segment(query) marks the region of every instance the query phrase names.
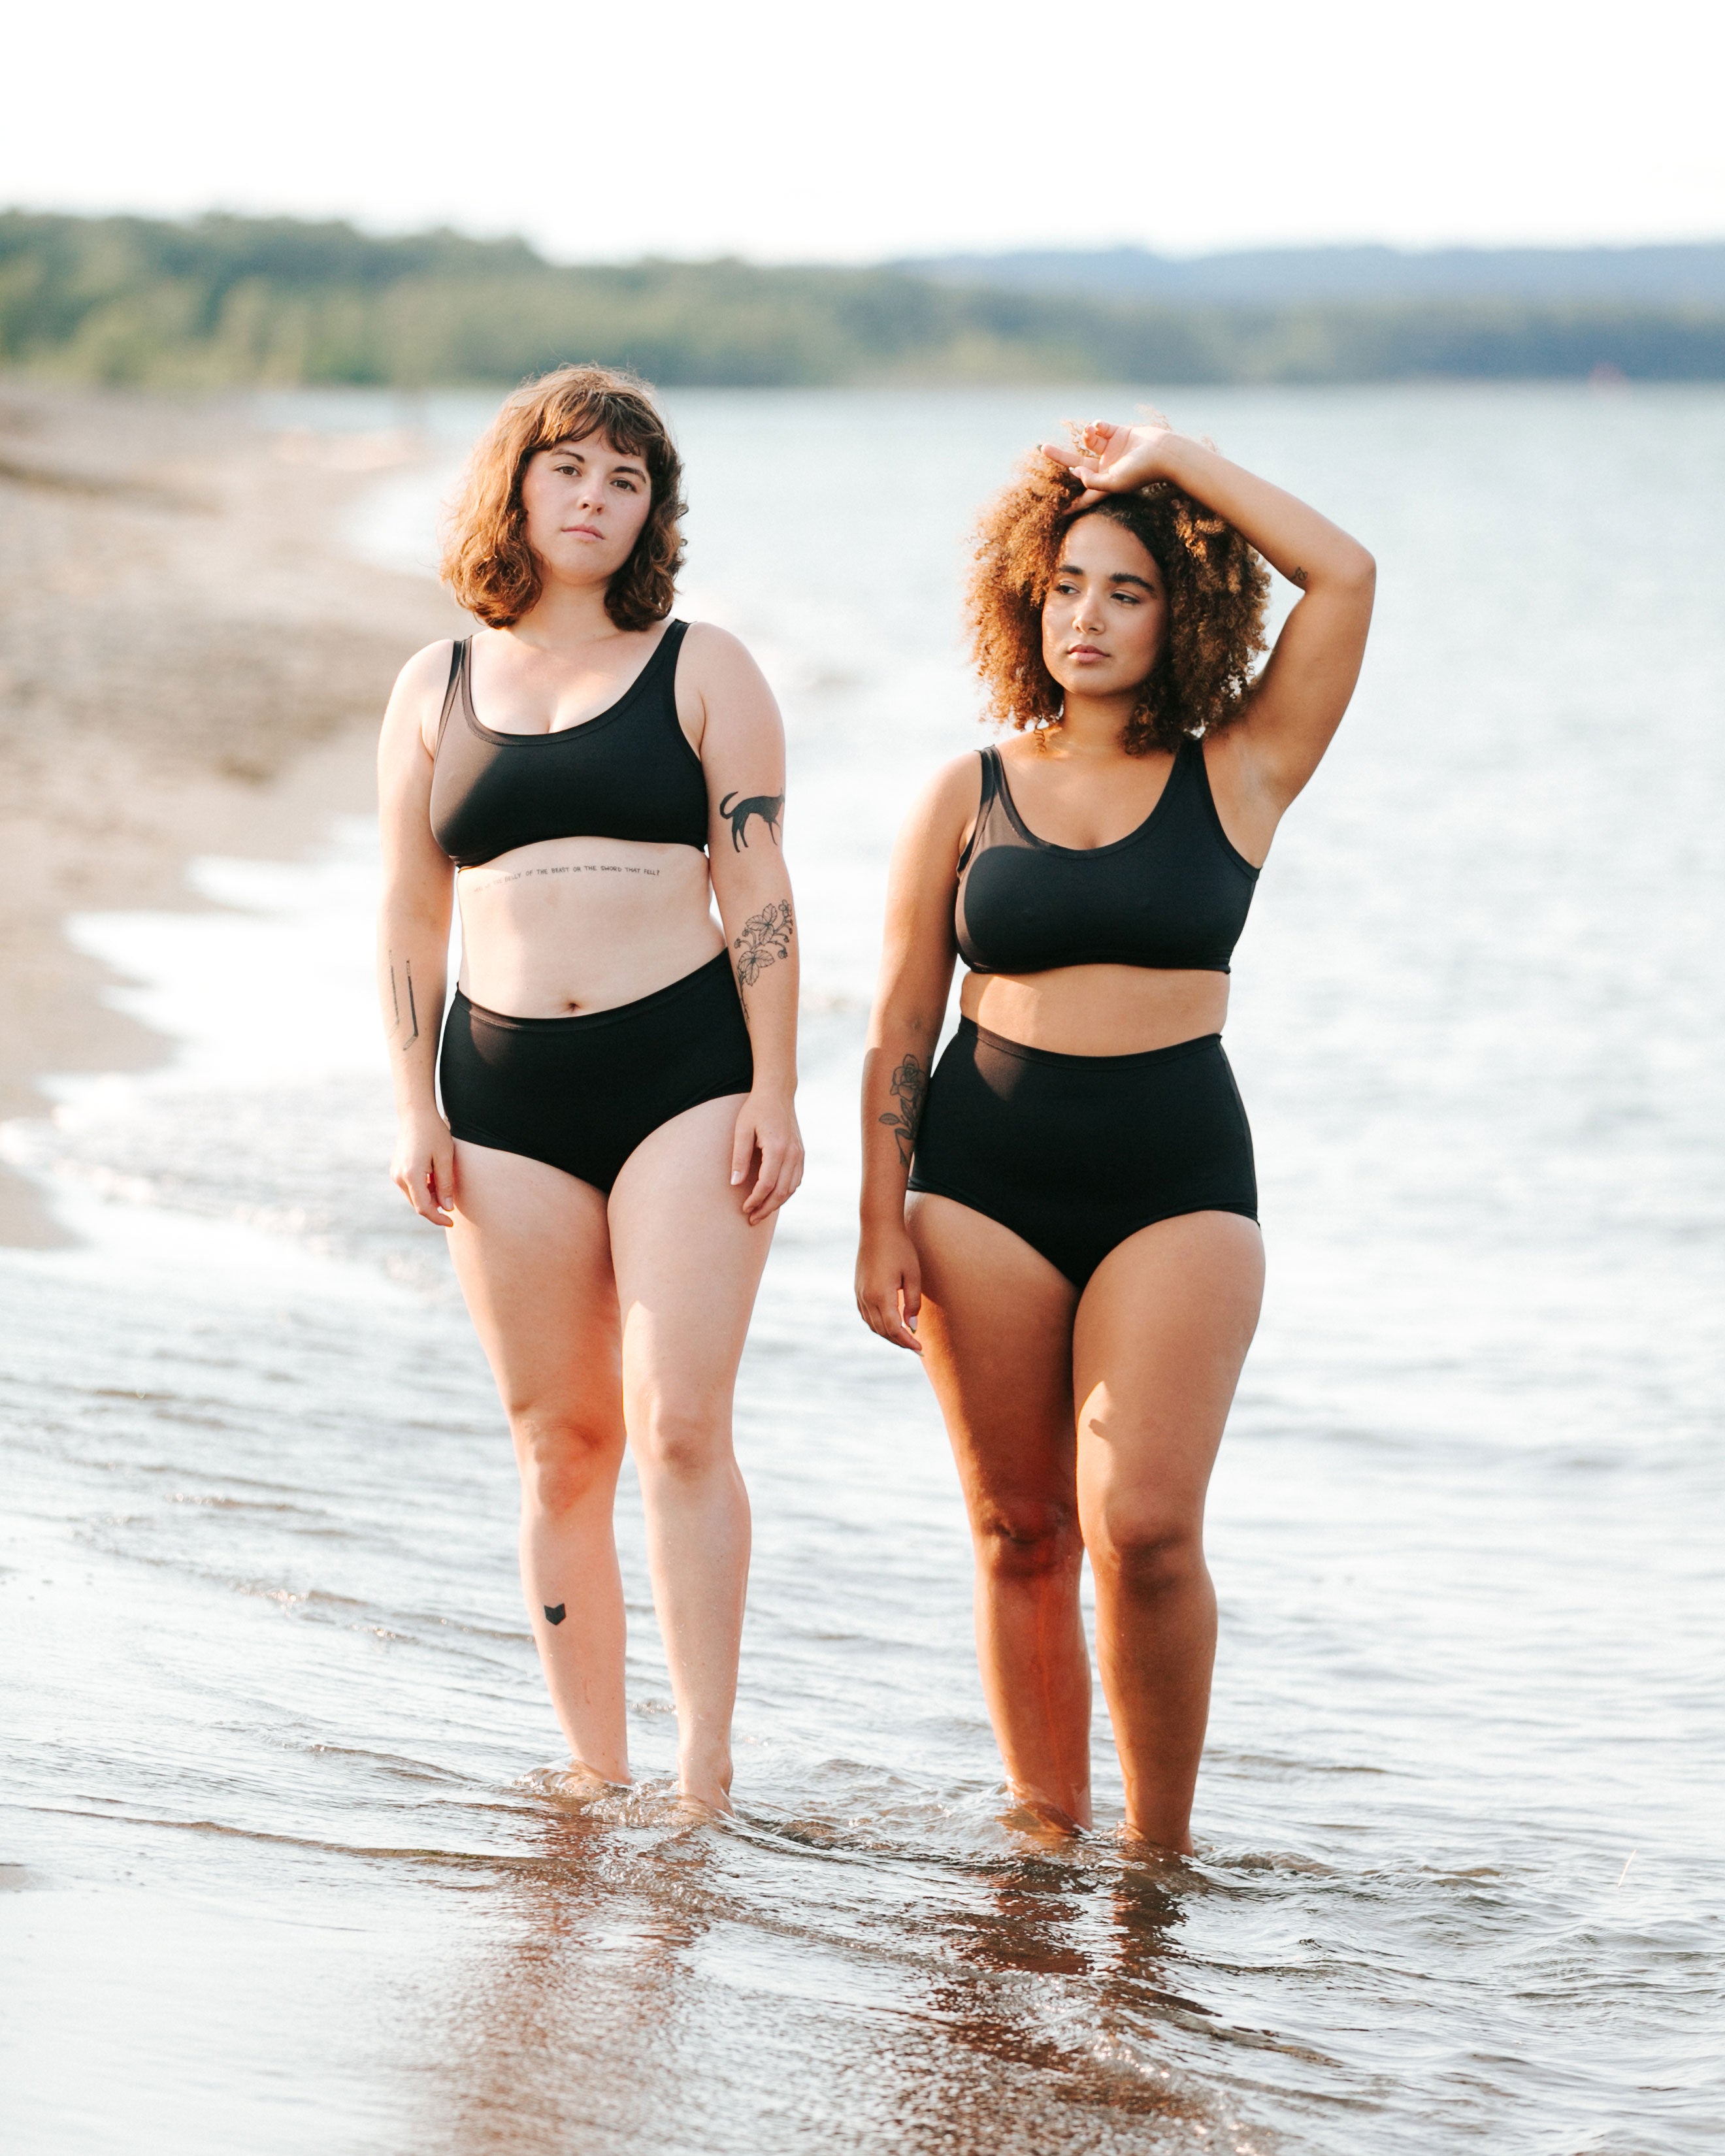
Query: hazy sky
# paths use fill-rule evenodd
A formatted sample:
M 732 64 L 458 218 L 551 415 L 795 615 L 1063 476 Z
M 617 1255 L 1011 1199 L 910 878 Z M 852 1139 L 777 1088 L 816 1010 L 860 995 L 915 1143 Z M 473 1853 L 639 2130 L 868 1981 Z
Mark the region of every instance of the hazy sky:
M 1386 0 L 1099 5 L 886 0 L 848 8 L 775 0 L 619 5 L 311 0 L 280 9 L 207 0 L 34 3 L 8 28 L 6 121 L 0 131 L 0 204 L 185 213 L 213 206 L 348 217 L 383 230 L 448 222 L 473 232 L 522 231 L 562 259 L 734 252 L 762 259 L 856 259 L 940 249 L 1138 242 L 1169 251 L 1366 238 L 1417 244 L 1725 236 L 1725 129 L 1719 115 L 1725 7 L 1653 0 L 1632 7 L 1476 0 L 1412 8 Z

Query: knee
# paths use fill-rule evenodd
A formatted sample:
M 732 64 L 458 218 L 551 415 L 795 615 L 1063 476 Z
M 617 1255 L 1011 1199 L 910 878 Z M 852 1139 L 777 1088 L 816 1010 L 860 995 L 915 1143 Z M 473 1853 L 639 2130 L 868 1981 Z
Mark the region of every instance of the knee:
M 557 1517 L 574 1511 L 601 1484 L 608 1487 L 614 1479 L 621 1450 L 621 1432 L 593 1419 L 567 1413 L 520 1407 L 510 1417 L 526 1502 L 536 1510 Z
M 727 1452 L 720 1418 L 702 1403 L 661 1398 L 643 1404 L 630 1430 L 640 1467 L 658 1480 L 694 1483 L 710 1473 L 716 1460 Z
M 1124 1499 L 1105 1503 L 1089 1548 L 1093 1564 L 1108 1568 L 1128 1591 L 1153 1596 L 1179 1591 L 1205 1575 L 1201 1523 L 1137 1501 Z
M 988 1502 L 973 1510 L 973 1530 L 980 1566 L 992 1576 L 1003 1578 L 1044 1578 L 1076 1570 L 1081 1558 L 1082 1547 L 1074 1507 L 1057 1502 L 1014 1499 Z

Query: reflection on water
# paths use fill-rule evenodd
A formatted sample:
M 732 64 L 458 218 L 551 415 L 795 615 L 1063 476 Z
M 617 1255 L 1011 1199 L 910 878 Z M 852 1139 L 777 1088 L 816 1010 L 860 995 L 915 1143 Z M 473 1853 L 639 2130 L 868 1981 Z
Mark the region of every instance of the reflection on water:
M 1192 1863 L 1147 1864 L 1111 1840 L 1119 1790 L 1106 1727 L 1096 1731 L 1097 1835 L 1053 1845 L 1006 1820 L 971 1654 L 968 1539 L 937 1419 L 918 1373 L 861 1331 L 849 1297 L 855 1083 L 886 844 L 908 789 L 973 737 L 950 619 L 963 516 L 1009 454 L 1071 401 L 1037 396 L 688 396 L 675 413 L 691 465 L 697 599 L 762 648 L 785 699 L 793 749 L 790 848 L 805 918 L 807 1183 L 776 1244 L 738 1403 L 757 1538 L 737 1727 L 739 1816 L 691 1823 L 670 1798 L 673 1734 L 631 1484 L 621 1507 L 637 1790 L 587 1799 L 564 1785 L 514 1576 L 512 1471 L 494 1399 L 442 1260 L 385 1180 L 389 1110 L 367 1003 L 370 833 L 349 825 L 309 865 L 200 867 L 223 911 L 84 921 L 79 936 L 134 978 L 133 1005 L 186 1043 L 172 1070 L 67 1088 L 59 1114 L 0 1139 L 50 1178 L 85 1247 L 0 1257 L 8 1332 L 0 1404 L 13 1527 L 0 1577 L 6 2123 L 27 2149 L 470 2152 L 1294 2150 L 1352 2156 L 1451 2146 L 1652 2156 L 1707 2148 L 1720 2110 L 1719 1630 L 1725 1016 L 1721 1009 L 1725 396 L 1416 391 L 1206 393 L 1181 415 L 1332 509 L 1379 552 L 1384 598 L 1360 706 L 1273 855 L 1237 969 L 1230 1048 L 1255 1122 L 1272 1272 L 1266 1317 L 1219 1469 L 1210 1521 L 1224 1640 Z M 389 482 L 359 538 L 411 556 L 429 513 L 424 480 Z M 783 485 L 764 511 L 755 470 L 764 434 Z M 449 399 L 431 414 L 457 443 L 475 409 Z M 883 483 L 915 442 L 916 486 Z
M 813 1878 L 794 1839 L 750 1823 L 721 1835 L 654 1827 L 639 1803 L 544 1822 L 537 1856 L 499 1877 L 486 1944 L 438 1999 L 419 2039 L 438 2064 L 418 2145 L 473 2150 L 657 2147 L 680 2123 L 691 2146 L 745 2148 L 764 2128 L 784 2147 L 896 2145 L 927 2151 L 1142 2146 L 1120 2128 L 1159 2120 L 1215 2129 L 1226 2121 L 1213 2095 L 1178 2082 L 1154 2041 L 1157 2015 L 1205 2012 L 1158 1987 L 1164 1931 L 1178 1922 L 1178 1889 L 1150 1876 L 1102 1877 L 1075 1860 L 999 1856 L 959 1869 L 947 1884 L 954 1902 L 873 1935 L 879 1887 L 851 1854 L 825 1852 L 843 1878 Z M 1031 2003 L 1048 1976 L 1083 1978 L 1093 2007 L 1063 2025 Z M 825 1913 L 811 1925 L 783 1890 L 787 1864 Z M 768 1865 L 782 1875 L 770 1907 L 758 1899 Z M 761 1871 L 734 1853 L 737 1840 L 763 1860 Z M 843 1938 L 834 1937 L 834 1903 L 847 1908 Z

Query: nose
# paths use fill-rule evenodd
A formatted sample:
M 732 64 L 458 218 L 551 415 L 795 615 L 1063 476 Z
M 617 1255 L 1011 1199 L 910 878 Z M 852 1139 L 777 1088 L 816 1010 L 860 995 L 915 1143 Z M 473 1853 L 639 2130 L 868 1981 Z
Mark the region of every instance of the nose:
M 1100 618 L 1101 609 L 1093 595 L 1086 594 L 1081 597 L 1076 607 L 1073 619 L 1075 632 L 1080 634 L 1099 632 L 1103 626 Z

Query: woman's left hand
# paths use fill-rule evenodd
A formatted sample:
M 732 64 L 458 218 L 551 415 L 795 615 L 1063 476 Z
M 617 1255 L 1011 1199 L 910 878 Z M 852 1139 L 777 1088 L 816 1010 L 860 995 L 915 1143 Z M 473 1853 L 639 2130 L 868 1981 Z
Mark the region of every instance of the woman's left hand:
M 751 1093 L 741 1106 L 734 1129 L 732 1186 L 746 1184 L 752 1173 L 756 1179 L 742 1204 L 745 1217 L 752 1226 L 762 1224 L 798 1190 L 803 1173 L 804 1152 L 793 1108 L 788 1096 Z
M 1081 480 L 1085 490 L 1073 506 L 1075 512 L 1094 505 L 1106 494 L 1129 491 L 1168 475 L 1167 445 L 1180 439 L 1160 419 L 1132 427 L 1105 421 L 1094 423 L 1083 430 L 1082 447 L 1070 449 L 1047 441 L 1040 444 L 1041 453 Z

